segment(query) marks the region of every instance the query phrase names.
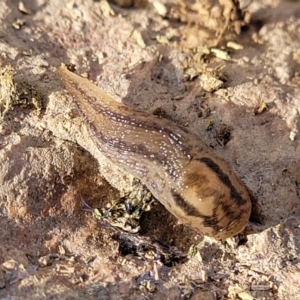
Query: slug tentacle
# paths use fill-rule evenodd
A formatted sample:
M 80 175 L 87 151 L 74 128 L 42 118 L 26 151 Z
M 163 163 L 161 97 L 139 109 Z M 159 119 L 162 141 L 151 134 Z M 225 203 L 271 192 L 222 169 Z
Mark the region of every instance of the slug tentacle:
M 173 214 L 183 223 L 188 225 L 200 233 L 220 239 L 230 237 L 242 231 L 248 222 L 251 210 L 251 203 L 250 198 L 245 187 L 225 162 L 215 154 L 201 141 L 191 134 L 186 132 L 170 121 L 132 109 L 116 101 L 88 80 L 68 71 L 66 67 L 63 65 L 57 69 L 64 84 L 73 96 L 78 109 L 89 129 L 92 137 L 98 147 L 108 159 L 146 184 L 155 197 Z

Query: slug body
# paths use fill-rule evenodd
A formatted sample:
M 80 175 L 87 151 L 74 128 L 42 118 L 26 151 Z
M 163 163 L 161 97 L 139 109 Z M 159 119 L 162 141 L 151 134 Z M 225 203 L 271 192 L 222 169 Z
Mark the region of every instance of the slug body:
M 211 149 L 193 135 L 182 130 L 171 121 L 164 119 L 132 109 L 116 101 L 88 80 L 68 71 L 66 67 L 63 65 L 57 69 L 64 84 L 73 96 L 76 104 L 90 131 L 92 137 L 101 151 L 107 158 L 130 174 L 140 179 L 166 208 L 170 212 L 178 218 L 180 222 L 191 227 L 200 233 L 219 239 L 224 239 L 235 235 L 244 229 L 248 221 L 251 210 L 251 202 L 246 188 L 224 161 L 211 151 Z

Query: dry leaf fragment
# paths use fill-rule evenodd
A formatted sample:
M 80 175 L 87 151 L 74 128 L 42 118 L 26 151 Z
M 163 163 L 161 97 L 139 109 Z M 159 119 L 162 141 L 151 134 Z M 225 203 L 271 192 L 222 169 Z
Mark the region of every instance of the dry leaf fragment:
M 142 36 L 141 32 L 137 30 L 134 30 L 133 35 L 133 36 L 136 40 L 137 44 L 142 48 L 145 48 L 146 46 L 146 45 Z
M 242 50 L 244 47 L 242 45 L 232 41 L 230 41 L 227 43 L 227 47 L 235 50 Z
M 103 16 L 104 17 L 106 18 L 111 16 L 115 16 L 115 12 L 114 11 L 111 7 L 109 3 L 105 0 L 101 1 L 100 0 L 99 7 L 101 12 Z

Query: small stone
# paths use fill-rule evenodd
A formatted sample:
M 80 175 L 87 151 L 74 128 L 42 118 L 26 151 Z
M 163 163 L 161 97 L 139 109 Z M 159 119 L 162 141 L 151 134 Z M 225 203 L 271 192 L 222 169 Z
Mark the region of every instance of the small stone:
M 254 299 L 251 295 L 244 291 L 239 293 L 238 292 L 238 297 L 243 300 L 252 300 Z
M 30 9 L 26 8 L 23 2 L 21 1 L 19 1 L 18 6 L 19 11 L 20 11 L 25 14 L 32 14 L 32 11 Z
M 155 285 L 152 281 L 148 280 L 150 281 L 147 281 L 146 286 L 147 290 L 152 293 L 154 292 L 156 288 L 155 289 Z
M 297 134 L 296 133 L 294 130 L 292 130 L 289 135 L 290 140 L 293 141 L 294 141 Z
M 167 13 L 167 9 L 165 5 L 159 1 L 154 1 L 153 4 L 154 7 L 159 14 L 160 15 L 164 17 L 165 17 Z
M 45 255 L 47 256 L 43 256 L 38 259 L 38 262 L 39 266 L 43 267 L 50 266 L 52 263 L 50 256 L 51 255 Z
M 223 86 L 223 81 L 212 76 L 210 76 L 206 74 L 202 74 L 201 77 L 201 83 L 200 83 L 202 88 L 207 92 L 212 92 L 217 90 Z

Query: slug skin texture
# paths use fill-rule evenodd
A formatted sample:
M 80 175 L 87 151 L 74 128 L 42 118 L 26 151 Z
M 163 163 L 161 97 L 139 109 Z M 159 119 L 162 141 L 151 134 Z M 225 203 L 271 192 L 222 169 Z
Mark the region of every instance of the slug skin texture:
M 243 231 L 248 221 L 251 211 L 251 203 L 249 195 L 245 187 L 228 165 L 206 145 L 194 135 L 186 132 L 178 127 L 175 123 L 128 107 L 116 101 L 102 90 L 87 79 L 81 77 L 69 71 L 63 64 L 57 70 L 66 88 L 72 95 L 75 103 L 90 132 L 91 137 L 104 155 L 111 161 L 122 169 L 141 180 L 158 200 L 182 223 L 187 225 L 202 234 L 219 239 L 229 238 Z

